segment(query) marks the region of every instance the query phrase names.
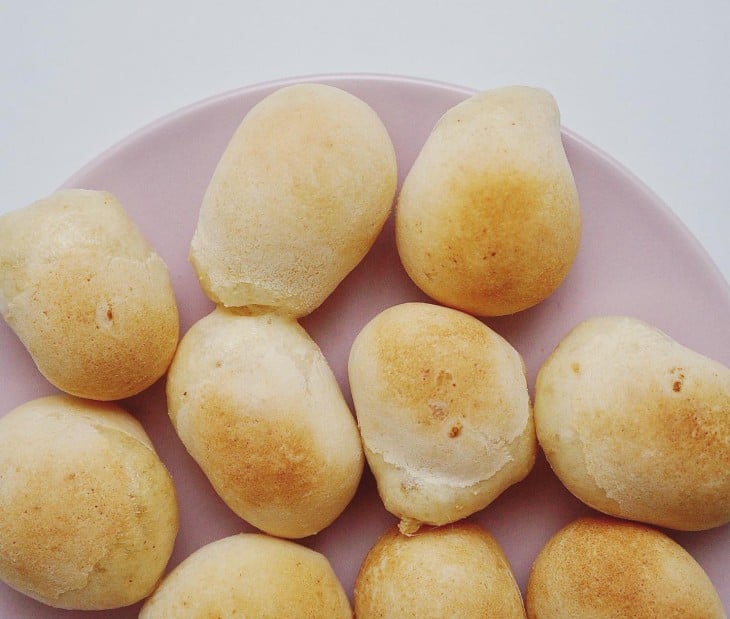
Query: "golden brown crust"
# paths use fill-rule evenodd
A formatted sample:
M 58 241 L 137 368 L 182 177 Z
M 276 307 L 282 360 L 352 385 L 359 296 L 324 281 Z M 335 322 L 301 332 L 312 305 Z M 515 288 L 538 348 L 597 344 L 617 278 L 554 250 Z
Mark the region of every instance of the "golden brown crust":
M 379 617 L 424 619 L 446 617 L 474 618 L 487 616 L 520 619 L 525 617 L 521 595 L 506 557 L 495 539 L 479 526 L 467 522 L 436 528 L 423 528 L 413 536 L 403 536 L 395 526 L 385 533 L 370 550 L 359 570 L 354 591 L 355 616 L 359 619 L 367 619 Z
M 676 529 L 702 530 L 730 522 L 730 369 L 680 345 L 646 323 L 629 317 L 602 317 L 585 321 L 566 336 L 542 367 L 537 378 L 535 412 L 538 437 L 551 466 L 563 483 L 580 499 L 604 513 Z
M 92 610 L 127 606 L 149 595 L 161 577 L 170 556 L 178 527 L 178 513 L 173 483 L 139 423 L 119 407 L 60 395 L 35 400 L 13 410 L 0 420 L 0 577 L 17 590 L 54 607 Z
M 158 589 L 145 604 L 140 614 L 140 619 L 195 619 L 224 617 L 229 619 L 290 617 L 296 619 L 323 617 L 335 619 L 350 619 L 352 612 L 347 597 L 327 559 L 319 553 L 289 541 L 272 538 L 261 534 L 240 534 L 210 543 L 192 554 L 167 576 Z
M 181 342 L 167 378 L 169 415 L 183 443 L 208 477 L 216 491 L 236 514 L 264 531 L 278 536 L 298 538 L 314 534 L 331 523 L 349 503 L 357 488 L 365 460 L 354 419 L 319 348 L 294 320 L 275 315 L 242 316 L 219 308 L 193 326 Z
M 527 616 L 532 619 L 724 619 L 725 615 L 717 593 L 704 571 L 684 549 L 661 532 L 640 524 L 600 517 L 579 519 L 562 529 L 551 538 L 536 559 L 529 577 L 526 596 Z
M 425 293 L 442 303 L 479 315 L 508 315 L 534 305 L 552 293 L 566 276 L 576 256 L 580 237 L 581 219 L 576 186 L 561 143 L 558 109 L 550 94 L 538 89 L 514 87 L 479 93 L 448 111 L 435 127 L 404 182 L 396 207 L 396 236 L 399 254 L 410 277 Z
M 298 318 L 316 309 L 370 249 L 389 214 L 396 189 L 397 176 L 395 152 L 385 127 L 372 109 L 348 92 L 320 84 L 300 84 L 278 90 L 249 111 L 223 154 L 204 197 L 197 227 L 191 245 L 190 258 L 205 292 L 213 300 L 228 307 L 266 307 Z
M 109 193 L 84 190 L 63 190 L 25 208 L 0 218 L 0 308 L 5 319 L 29 351 L 42 374 L 58 388 L 74 395 L 99 400 L 116 400 L 139 393 L 163 375 L 172 359 L 178 338 L 178 312 L 167 269 L 161 258 L 149 247 L 117 201 Z
M 501 337 L 473 317 L 456 310 L 425 303 L 407 303 L 384 310 L 362 329 L 352 346 L 349 362 L 350 383 L 366 454 L 386 508 L 404 521 L 404 531 L 412 531 L 421 522 L 438 525 L 458 520 L 486 506 L 507 487 L 525 477 L 533 465 L 536 447 L 533 421 L 522 360 L 518 353 Z

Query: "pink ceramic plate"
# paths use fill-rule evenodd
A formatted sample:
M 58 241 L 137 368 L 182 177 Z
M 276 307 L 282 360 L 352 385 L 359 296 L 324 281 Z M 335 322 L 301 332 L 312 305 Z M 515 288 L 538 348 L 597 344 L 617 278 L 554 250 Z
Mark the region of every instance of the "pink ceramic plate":
M 657 326 L 680 342 L 730 365 L 730 287 L 699 245 L 678 220 L 641 182 L 604 154 L 567 130 L 562 136 L 577 182 L 584 214 L 584 230 L 578 259 L 563 286 L 541 305 L 514 316 L 485 321 L 504 336 L 524 355 L 531 389 L 540 364 L 570 328 L 587 317 L 602 314 L 635 315 Z M 394 140 L 402 180 L 440 114 L 472 93 L 466 89 L 432 82 L 383 76 L 317 76 L 255 86 L 215 97 L 176 113 L 140 131 L 100 156 L 68 181 L 67 186 L 104 189 L 114 193 L 169 265 L 180 308 L 183 332 L 213 307 L 202 293 L 186 257 L 204 190 L 219 158 L 236 126 L 248 109 L 273 90 L 298 81 L 318 81 L 340 87 L 367 101 L 380 115 Z M 345 362 L 354 336 L 367 321 L 384 308 L 408 300 L 426 300 L 405 275 L 396 253 L 391 222 L 384 230 L 371 252 L 317 312 L 301 322 L 322 348 L 349 400 Z M 203 544 L 250 528 L 223 504 L 175 435 L 166 413 L 163 381 L 124 403 L 143 423 L 176 481 L 181 511 L 181 527 L 170 569 Z M 473 518 L 491 531 L 503 545 L 523 592 L 531 562 L 547 539 L 566 522 L 590 511 L 567 493 L 540 457 L 531 475 Z M 371 476 L 366 472 L 359 492 L 344 514 L 327 530 L 302 542 L 326 554 L 350 595 L 359 565 L 376 538 L 396 520 L 382 508 Z M 55 392 L 39 374 L 25 350 L 3 322 L 0 326 L 0 415 L 29 399 Z M 730 525 L 704 533 L 669 533 L 691 552 L 709 574 L 728 609 L 730 603 Z M 0 616 L 44 618 L 89 617 L 95 613 L 59 611 L 34 602 L 0 583 Z M 98 615 L 109 618 L 136 617 L 140 605 Z

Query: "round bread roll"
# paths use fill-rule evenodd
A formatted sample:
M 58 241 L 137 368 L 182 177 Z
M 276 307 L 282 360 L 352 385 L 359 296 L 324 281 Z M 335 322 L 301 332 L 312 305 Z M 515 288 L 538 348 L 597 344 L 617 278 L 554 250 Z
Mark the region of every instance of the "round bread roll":
M 687 551 L 663 533 L 641 524 L 601 517 L 578 519 L 555 534 L 541 551 L 535 561 L 528 579 L 526 598 L 527 615 L 529 619 L 725 619 L 721 601 L 706 573 Z
M 388 308 L 370 321 L 355 338 L 349 358 L 349 379 L 365 453 L 386 509 L 401 519 L 401 532 L 414 533 L 421 523 L 440 525 L 459 520 L 485 507 L 508 487 L 524 478 L 533 466 L 536 449 L 534 426 L 522 357 L 504 339 L 474 317 L 452 309 L 425 303 L 407 303 Z
M 272 314 L 252 316 L 238 315 L 220 307 L 194 325 L 182 339 L 168 375 L 167 392 L 170 417 L 180 438 L 226 504 L 239 516 L 262 531 L 281 537 L 299 538 L 315 534 L 333 522 L 354 496 L 365 463 L 355 421 L 342 395 L 337 382 L 319 348 L 295 320 Z
M 377 114 L 364 102 L 340 89 L 312 82 L 283 88 L 268 96 L 248 112 L 224 152 L 205 193 L 189 255 L 205 293 L 215 302 L 230 307 L 267 307 L 298 318 L 316 309 L 368 252 L 389 215 L 396 189 L 397 175 L 395 151 L 387 131 Z
M 170 573 L 142 608 L 139 619 L 200 619 L 204 617 L 234 619 L 322 618 L 333 619 L 351 619 L 352 613 L 347 596 L 325 556 L 293 542 L 274 538 L 259 534 L 239 534 L 210 543 L 197 550 Z
M 581 217 L 576 185 L 561 142 L 559 110 L 552 96 L 544 90 L 525 87 L 507 87 L 477 94 L 446 112 L 428 138 L 404 182 L 396 207 L 396 241 L 403 266 L 416 285 L 439 302 L 480 316 L 508 315 L 535 305 L 551 294 L 566 277 L 578 251 Z
M 28 350 L 41 373 L 56 387 L 76 396 L 98 400 L 117 400 L 141 392 L 164 374 L 173 356 L 178 339 L 178 312 L 166 265 L 147 243 L 115 198 L 107 192 L 72 189 L 60 191 L 25 208 L 0 216 L 0 313 Z
M 0 578 L 14 589 L 46 604 L 63 609 L 100 610 L 130 605 L 149 595 L 159 581 L 171 555 L 178 528 L 178 511 L 173 482 L 140 424 L 131 415 L 115 405 L 58 395 L 33 400 L 0 417 Z
M 703 530 L 730 522 L 730 369 L 675 342 L 659 330 L 635 318 L 614 316 L 589 319 L 572 330 L 544 363 L 537 377 L 535 396 L 535 417 L 538 439 L 554 472 L 575 496 L 592 507 L 610 515 L 681 530 Z
M 504 553 L 495 539 L 476 524 L 459 523 L 434 529 L 422 529 L 413 536 L 401 535 L 396 526 L 384 534 L 368 553 L 358 573 L 354 593 L 355 616 L 359 619 L 381 618 L 400 619 L 437 619 L 452 617 L 463 619 L 491 617 L 524 619 L 525 613 L 520 592 Z

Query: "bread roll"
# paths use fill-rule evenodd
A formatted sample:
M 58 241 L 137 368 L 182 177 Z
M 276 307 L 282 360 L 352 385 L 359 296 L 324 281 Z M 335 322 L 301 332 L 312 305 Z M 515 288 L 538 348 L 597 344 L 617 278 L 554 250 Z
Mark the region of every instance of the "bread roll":
M 496 540 L 488 533 L 475 524 L 460 523 L 433 529 L 422 529 L 414 536 L 403 536 L 395 526 L 381 537 L 366 556 L 357 577 L 354 593 L 355 616 L 359 619 L 381 618 L 400 619 L 437 619 L 452 617 L 463 619 L 491 617 L 523 619 L 525 614 L 521 595 L 508 562 Z
M 130 605 L 149 595 L 162 575 L 171 554 L 178 527 L 178 511 L 173 482 L 140 424 L 118 406 L 59 395 L 36 399 L 18 407 L 0 419 L 0 578 L 13 588 L 50 606 L 69 609 L 100 610 Z
M 456 310 L 424 303 L 408 303 L 391 307 L 373 318 L 356 337 L 349 358 L 350 384 L 365 452 L 386 509 L 401 519 L 401 531 L 412 534 L 421 523 L 440 525 L 459 520 L 485 507 L 511 485 L 525 478 L 534 463 L 536 444 L 532 414 L 522 358 L 509 343 L 477 319 Z
M 260 534 L 238 534 L 206 545 L 192 554 L 168 575 L 142 609 L 138 619 L 200 619 L 204 617 L 232 619 L 324 618 L 331 619 L 350 619 L 352 613 L 347 596 L 325 556 L 293 542 L 273 538 Z
M 569 490 L 583 502 L 607 514 L 680 530 L 703 530 L 730 522 L 730 369 L 676 343 L 659 330 L 633 317 L 598 317 L 583 322 L 568 334 L 545 362 L 536 378 L 535 415 L 538 439 L 553 470 Z
M 166 265 L 147 243 L 114 197 L 106 192 L 73 189 L 60 191 L 23 209 L 0 216 L 0 312 L 31 354 L 41 373 L 56 387 L 73 395 L 99 400 L 121 399 L 142 391 L 163 375 L 172 358 L 178 339 L 178 312 Z
M 197 461 L 219 495 L 237 515 L 263 531 L 282 537 L 300 538 L 317 533 L 334 521 L 352 499 L 361 477 L 364 459 L 355 421 L 318 346 L 294 320 L 271 314 L 252 316 L 238 315 L 219 307 L 214 312 L 197 322 L 182 339 L 168 376 L 167 390 L 170 419 L 189 453 Z
M 215 302 L 230 307 L 269 308 L 298 318 L 311 312 L 321 304 L 370 249 L 389 214 L 395 194 L 397 176 L 395 152 L 386 128 L 373 110 L 361 100 L 337 88 L 311 83 L 282 88 L 265 98 L 246 115 L 223 154 L 204 197 L 189 256 L 205 293 Z
M 404 182 L 396 207 L 396 237 L 398 250 L 405 269 L 419 288 L 439 302 L 480 316 L 508 315 L 535 305 L 551 294 L 566 277 L 578 251 L 581 225 L 580 207 L 575 182 L 561 142 L 559 110 L 552 96 L 544 90 L 525 87 L 507 87 L 477 94 L 446 112 L 428 138 Z
M 602 517 L 580 519 L 568 525 L 553 536 L 536 558 L 529 577 L 526 594 L 527 615 L 529 619 L 725 619 L 721 601 L 710 580 L 699 564 L 678 544 L 662 533 L 644 525 Z

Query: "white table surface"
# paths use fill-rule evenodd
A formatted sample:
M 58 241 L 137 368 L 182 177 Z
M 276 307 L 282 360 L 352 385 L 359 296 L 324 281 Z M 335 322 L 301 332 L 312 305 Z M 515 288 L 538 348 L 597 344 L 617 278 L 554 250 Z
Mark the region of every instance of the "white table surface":
M 619 160 L 657 193 L 699 239 L 727 279 L 730 275 L 730 188 L 730 4 L 725 0 L 684 3 L 652 0 L 641 2 L 514 2 L 398 0 L 340 1 L 175 2 L 9 1 L 0 2 L 0 189 L 0 212 L 17 208 L 49 193 L 85 163 L 128 134 L 167 113 L 198 100 L 237 87 L 282 77 L 326 73 L 374 72 L 429 78 L 480 89 L 515 83 L 546 87 L 557 96 L 564 124 Z

